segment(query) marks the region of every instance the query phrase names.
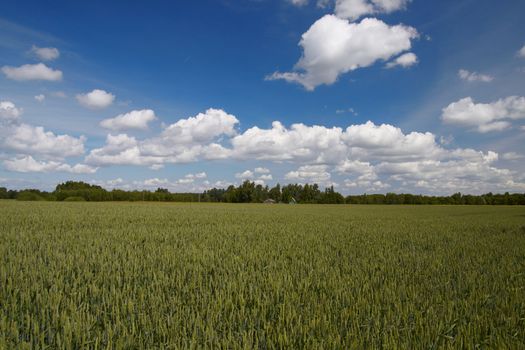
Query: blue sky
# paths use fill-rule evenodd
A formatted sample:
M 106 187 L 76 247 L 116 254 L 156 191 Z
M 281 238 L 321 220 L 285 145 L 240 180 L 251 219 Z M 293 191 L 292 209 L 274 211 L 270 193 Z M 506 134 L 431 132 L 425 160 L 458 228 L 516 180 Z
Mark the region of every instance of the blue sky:
M 522 19 L 525 8 L 523 1 L 455 1 L 425 2 L 418 0 L 266 0 L 252 1 L 219 0 L 186 2 L 152 1 L 147 3 L 123 1 L 60 2 L 21 1 L 4 4 L 0 20 L 0 187 L 52 189 L 59 182 L 74 178 L 108 187 L 141 188 L 167 187 L 174 191 L 195 191 L 250 180 L 265 184 L 317 182 L 323 186 L 334 185 L 341 193 L 402 192 L 438 194 L 525 191 L 525 27 Z

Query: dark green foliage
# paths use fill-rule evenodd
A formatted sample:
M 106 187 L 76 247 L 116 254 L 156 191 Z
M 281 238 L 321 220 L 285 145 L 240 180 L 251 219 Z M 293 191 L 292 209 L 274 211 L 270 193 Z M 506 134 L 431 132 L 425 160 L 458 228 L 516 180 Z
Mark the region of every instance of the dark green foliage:
M 174 202 L 215 202 L 238 203 L 261 203 L 270 198 L 281 203 L 290 203 L 293 199 L 296 203 L 307 204 L 403 204 L 418 205 L 525 205 L 525 194 L 514 193 L 494 194 L 490 193 L 479 196 L 456 193 L 450 196 L 431 196 L 393 193 L 379 194 L 349 195 L 345 198 L 331 186 L 322 191 L 317 184 L 290 184 L 283 186 L 278 184 L 272 188 L 249 181 L 245 181 L 237 187 L 232 185 L 225 189 L 214 188 L 201 193 L 171 193 L 168 189 L 160 188 L 153 192 L 149 191 L 127 191 L 116 189 L 109 191 L 99 186 L 80 182 L 69 181 L 58 185 L 53 193 L 36 190 L 8 191 L 4 188 L 0 188 L 0 199 L 37 200 L 39 196 L 46 200 L 64 201 L 67 197 L 81 197 L 88 201 L 151 201 Z M 37 196 L 24 194 L 20 198 L 20 193 L 29 191 Z
M 19 192 L 16 197 L 17 200 L 24 201 L 42 201 L 46 199 L 40 194 L 42 193 L 38 190 L 26 190 Z
M 504 194 L 494 194 L 490 193 L 478 196 L 470 195 L 464 195 L 460 193 L 456 193 L 450 196 L 430 196 L 407 194 L 403 194 L 387 193 L 386 195 L 378 194 L 351 195 L 346 197 L 346 204 L 401 204 L 424 205 L 525 205 L 525 194 L 518 194 L 520 193 L 510 194 L 508 192 Z
M 86 200 L 82 197 L 68 197 L 63 200 L 66 202 L 85 202 Z

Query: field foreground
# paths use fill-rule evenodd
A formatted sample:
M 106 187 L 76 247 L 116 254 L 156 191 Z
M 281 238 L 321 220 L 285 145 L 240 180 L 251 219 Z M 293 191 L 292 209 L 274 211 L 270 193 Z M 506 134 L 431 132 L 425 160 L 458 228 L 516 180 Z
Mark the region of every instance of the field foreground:
M 525 207 L 368 206 L 176 204 L 134 203 L 65 203 L 0 201 L 0 348 L 242 348 L 437 348 L 525 348 Z

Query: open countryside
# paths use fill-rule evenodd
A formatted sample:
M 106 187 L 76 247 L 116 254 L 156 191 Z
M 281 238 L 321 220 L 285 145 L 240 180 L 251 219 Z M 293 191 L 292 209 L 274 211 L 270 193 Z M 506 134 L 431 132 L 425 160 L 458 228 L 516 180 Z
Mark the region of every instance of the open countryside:
M 177 203 L 83 203 L 0 201 L 0 348 L 297 348 L 520 348 L 525 346 L 525 210 L 520 206 L 391 206 Z
M 125 1 L 18 0 L 0 2 L 0 350 L 240 349 L 281 350 L 469 349 L 525 350 L 525 0 L 271 0 Z

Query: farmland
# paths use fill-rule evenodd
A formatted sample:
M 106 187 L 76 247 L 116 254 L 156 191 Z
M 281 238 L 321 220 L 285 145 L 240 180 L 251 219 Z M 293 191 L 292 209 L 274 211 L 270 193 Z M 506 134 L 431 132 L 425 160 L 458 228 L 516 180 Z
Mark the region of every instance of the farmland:
M 365 206 L 222 204 L 21 202 L 0 200 L 0 348 L 276 348 L 525 348 L 525 208 L 500 206 Z

